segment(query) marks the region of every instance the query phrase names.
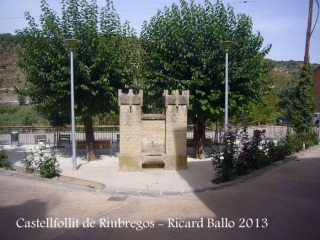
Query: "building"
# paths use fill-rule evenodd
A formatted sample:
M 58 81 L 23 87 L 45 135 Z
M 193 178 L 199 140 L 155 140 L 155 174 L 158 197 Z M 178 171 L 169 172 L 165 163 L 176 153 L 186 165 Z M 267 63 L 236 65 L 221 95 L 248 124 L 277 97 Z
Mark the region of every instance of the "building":
M 315 106 L 315 112 L 320 112 L 320 66 L 314 69 L 314 94 L 316 108 Z

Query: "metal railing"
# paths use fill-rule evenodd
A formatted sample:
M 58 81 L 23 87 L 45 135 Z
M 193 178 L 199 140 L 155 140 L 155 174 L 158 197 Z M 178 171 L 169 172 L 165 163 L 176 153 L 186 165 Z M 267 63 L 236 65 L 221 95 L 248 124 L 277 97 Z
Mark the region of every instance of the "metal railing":
M 252 138 L 254 135 L 254 130 L 266 130 L 265 137 L 266 138 L 272 140 L 279 140 L 285 137 L 288 132 L 292 133 L 294 129 L 290 128 L 289 129 L 285 126 L 281 126 L 268 125 L 264 126 L 248 126 L 246 130 L 249 138 Z M 215 142 L 223 142 L 224 134 L 224 130 L 218 129 L 206 128 L 205 134 L 207 139 L 211 139 Z M 188 140 L 193 138 L 193 128 L 190 124 L 190 126 L 188 126 L 187 136 Z M 237 129 L 230 129 L 233 130 L 238 130 L 239 132 L 243 131 L 243 128 L 239 128 Z
M 43 126 L 0 126 L 0 144 L 2 145 L 11 143 L 11 132 L 17 132 L 19 137 L 19 144 L 35 144 L 35 135 L 46 135 L 47 140 L 49 140 L 50 144 L 56 145 L 58 133 L 63 134 L 69 134 L 71 137 L 71 127 L 60 128 L 58 129 L 53 127 Z M 266 130 L 265 137 L 272 140 L 279 140 L 285 137 L 288 131 L 292 132 L 293 131 L 290 127 L 289 129 L 285 126 L 276 126 L 270 125 L 268 126 L 251 126 L 247 127 L 247 131 L 249 138 L 252 138 L 254 134 L 254 130 L 257 129 L 261 130 L 264 129 Z M 96 140 L 110 140 L 113 142 L 117 142 L 117 134 L 119 134 L 119 125 L 106 125 L 104 126 L 94 126 L 94 135 Z M 216 142 L 222 142 L 224 133 L 223 130 L 216 129 L 206 128 L 205 134 L 207 139 L 211 139 Z M 85 133 L 84 126 L 76 126 L 76 140 L 85 140 Z M 187 139 L 193 139 L 193 126 L 189 124 L 187 132 Z
M 53 127 L 43 126 L 8 126 L 2 127 L 0 125 L 0 144 L 2 145 L 6 144 L 10 144 L 11 142 L 12 133 L 18 133 L 19 144 L 35 144 L 35 135 L 46 135 L 47 141 L 48 141 L 55 146 L 57 142 L 57 134 L 67 134 L 71 136 L 71 127 L 60 128 L 58 129 Z M 96 140 L 110 140 L 113 142 L 117 140 L 117 134 L 119 134 L 119 126 L 115 125 L 109 125 L 107 126 L 94 126 L 94 135 Z M 76 140 L 85 140 L 85 135 L 84 126 L 76 126 Z

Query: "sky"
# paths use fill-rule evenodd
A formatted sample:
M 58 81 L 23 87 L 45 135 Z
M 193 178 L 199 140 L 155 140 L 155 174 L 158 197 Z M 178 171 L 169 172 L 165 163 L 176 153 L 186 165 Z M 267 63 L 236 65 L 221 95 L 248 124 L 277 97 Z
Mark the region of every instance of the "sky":
M 305 48 L 307 24 L 309 7 L 309 0 L 221 0 L 225 5 L 230 4 L 234 9 L 235 13 L 243 13 L 248 15 L 252 18 L 253 24 L 253 33 L 259 31 L 264 38 L 264 47 L 268 44 L 272 44 L 272 48 L 267 57 L 273 60 L 281 61 L 282 60 L 286 61 L 290 60 L 303 61 Z M 166 6 L 170 6 L 174 3 L 179 4 L 179 0 L 113 0 L 115 8 L 119 15 L 122 21 L 128 20 L 131 26 L 136 29 L 139 34 L 144 20 L 149 21 L 156 13 L 158 9 L 162 9 Z M 24 13 L 28 11 L 37 20 L 41 13 L 40 4 L 40 0 L 0 0 L 0 33 L 9 33 L 14 34 L 15 30 L 27 27 L 27 20 L 25 20 Z M 310 49 L 310 63 L 320 63 L 320 20 L 316 26 L 311 38 Z M 47 4 L 59 14 L 61 9 L 61 0 L 47 0 Z M 315 22 L 317 14 L 318 7 L 315 0 L 314 5 L 313 22 Z M 99 8 L 104 6 L 105 0 L 97 0 Z M 193 0 L 197 3 L 203 4 L 205 0 Z M 211 0 L 214 4 L 217 0 Z

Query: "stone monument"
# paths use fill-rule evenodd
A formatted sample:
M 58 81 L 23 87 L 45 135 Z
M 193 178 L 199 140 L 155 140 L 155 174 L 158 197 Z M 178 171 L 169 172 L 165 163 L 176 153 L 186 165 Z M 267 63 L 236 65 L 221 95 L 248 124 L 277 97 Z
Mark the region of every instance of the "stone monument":
M 173 91 L 170 95 L 166 89 L 163 94 L 164 110 L 164 114 L 143 114 L 141 109 L 143 105 L 143 92 L 141 89 L 138 94 L 134 94 L 131 88 L 128 93 L 123 93 L 121 89 L 118 90 L 118 102 L 120 113 L 120 140 L 119 171 L 140 171 L 146 168 L 158 167 L 170 170 L 187 169 L 186 138 L 187 140 L 187 110 L 189 103 L 189 90 L 184 91 L 180 94 L 178 90 Z

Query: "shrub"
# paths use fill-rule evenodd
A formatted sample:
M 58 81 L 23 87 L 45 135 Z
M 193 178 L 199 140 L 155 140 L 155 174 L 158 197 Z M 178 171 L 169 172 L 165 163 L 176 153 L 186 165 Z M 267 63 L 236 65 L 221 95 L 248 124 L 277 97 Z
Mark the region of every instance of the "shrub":
M 0 148 L 0 166 L 1 168 L 10 169 L 12 168 L 10 162 L 8 161 L 8 157 L 5 150 L 4 150 L 2 146 Z
M 285 155 L 289 155 L 300 151 L 302 148 L 303 140 L 305 143 L 306 148 L 308 148 L 315 145 L 319 143 L 318 134 L 314 131 L 309 131 L 311 132 L 307 132 L 296 134 L 289 134 L 283 139 L 278 143 L 279 147 L 279 148 L 283 148 L 283 150 L 281 150 L 285 152 Z
M 219 177 L 220 177 L 222 181 L 228 181 L 232 175 L 236 164 L 234 160 L 237 154 L 237 150 L 235 133 L 230 131 L 227 135 L 225 141 L 225 145 L 223 153 L 221 155 L 220 153 L 216 154 L 212 160 L 212 163 L 215 169 L 218 176 Z
M 213 157 L 212 162 L 218 177 L 223 181 L 228 181 L 232 175 L 241 175 L 246 173 L 252 169 L 258 169 L 271 164 L 273 162 L 278 161 L 291 154 L 300 151 L 302 147 L 302 141 L 304 141 L 307 147 L 313 146 L 319 142 L 317 132 L 312 132 L 300 134 L 289 134 L 277 143 L 277 144 L 272 141 L 264 140 L 266 130 L 255 130 L 253 138 L 249 140 L 246 128 L 239 136 L 236 131 L 229 131 L 227 135 L 223 152 L 217 154 Z M 237 145 L 237 135 L 238 137 L 239 142 Z
M 21 162 L 26 172 L 33 172 L 34 170 L 38 171 L 41 177 L 46 178 L 51 178 L 58 174 L 60 170 L 59 167 L 59 163 L 57 160 L 54 150 L 51 151 L 50 155 L 47 155 L 44 153 L 42 148 L 39 148 L 36 154 L 32 152 L 30 156 L 26 156 Z
M 34 165 L 35 159 L 34 153 L 32 151 L 30 157 L 29 155 L 28 157 L 26 153 L 25 152 L 25 157 L 20 161 L 25 171 L 25 172 L 30 173 L 34 172 L 36 169 Z
M 277 145 L 274 141 L 270 141 L 269 143 L 268 141 L 268 153 L 270 161 L 270 162 L 274 162 L 283 159 L 287 154 L 287 150 L 285 146 L 278 143 Z
M 40 114 L 36 111 L 34 107 L 30 106 L 22 105 L 23 106 L 18 105 L 14 105 L 7 103 L 2 103 L 4 104 L 0 104 L 0 125 L 3 126 L 23 126 L 42 125 L 46 125 L 49 123 L 44 118 L 40 116 Z
M 40 151 L 39 155 L 39 159 L 36 163 L 37 169 L 38 170 L 41 177 L 47 178 L 51 178 L 55 176 L 55 175 L 59 173 L 59 163 L 56 158 L 54 151 L 51 152 L 50 156 L 45 156 L 43 152 Z

